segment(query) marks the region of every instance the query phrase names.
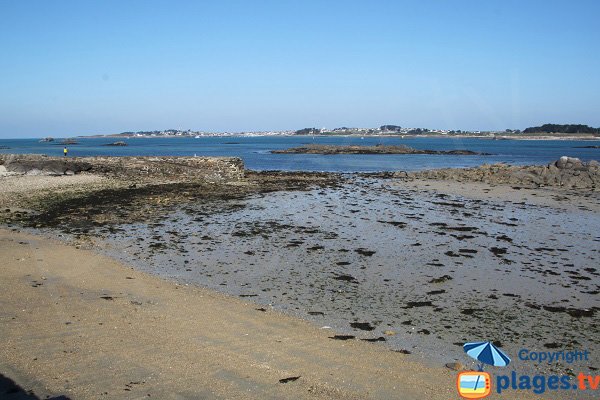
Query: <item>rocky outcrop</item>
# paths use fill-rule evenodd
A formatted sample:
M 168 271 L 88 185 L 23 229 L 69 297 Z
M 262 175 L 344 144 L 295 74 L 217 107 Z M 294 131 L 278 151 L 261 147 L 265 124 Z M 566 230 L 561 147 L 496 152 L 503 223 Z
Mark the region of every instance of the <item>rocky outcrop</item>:
M 53 158 L 41 156 L 15 155 L 2 155 L 0 158 L 0 165 L 4 167 L 5 174 L 20 175 L 71 175 L 91 170 L 92 166 L 90 163 L 68 159 Z
M 321 154 L 325 155 L 342 154 L 419 154 L 442 155 L 490 155 L 487 153 L 480 153 L 468 150 L 452 150 L 448 151 L 436 150 L 427 150 L 415 149 L 411 147 L 403 145 L 396 146 L 394 145 L 387 146 L 385 145 L 367 146 L 350 145 L 346 146 L 328 145 L 318 145 L 316 144 L 280 150 L 274 150 L 270 153 L 279 154 Z
M 413 172 L 400 171 L 394 174 L 395 178 L 405 180 L 418 179 L 451 180 L 462 182 L 481 182 L 493 184 L 500 184 L 521 185 L 537 187 L 548 186 L 582 189 L 595 189 L 600 188 L 600 165 L 597 161 L 583 162 L 577 158 L 563 156 L 558 160 L 545 166 L 512 166 L 504 164 L 483 165 L 479 167 L 462 169 L 442 169 Z
M 127 146 L 127 143 L 123 141 L 115 141 L 117 142 L 107 143 L 109 144 L 104 144 L 104 146 L 119 146 L 124 147 L 122 146 Z
M 94 166 L 91 172 L 95 172 L 118 177 L 122 176 L 133 178 L 149 178 L 167 180 L 198 180 L 216 183 L 238 181 L 244 177 L 244 165 L 242 159 L 235 157 L 94 157 Z
M 147 178 L 160 181 L 198 180 L 208 182 L 221 182 L 240 181 L 244 176 L 244 167 L 242 159 L 230 157 L 94 157 L 74 158 L 52 157 L 40 155 L 23 155 L 5 154 L 0 156 L 0 164 L 5 170 L 5 174 L 34 175 L 70 175 L 85 172 L 98 174 L 115 178 L 143 179 Z

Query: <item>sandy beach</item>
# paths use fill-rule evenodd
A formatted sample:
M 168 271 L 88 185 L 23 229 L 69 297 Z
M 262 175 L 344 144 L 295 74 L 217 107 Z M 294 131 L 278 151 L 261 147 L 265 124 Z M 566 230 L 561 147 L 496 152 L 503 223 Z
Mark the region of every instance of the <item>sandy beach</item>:
M 162 398 L 261 399 L 302 398 L 313 399 L 423 399 L 448 399 L 454 395 L 454 372 L 444 368 L 428 368 L 386 348 L 364 343 L 332 340 L 333 332 L 275 312 L 258 310 L 256 305 L 195 287 L 184 286 L 144 274 L 104 257 L 50 240 L 3 229 L 0 233 L 0 257 L 3 261 L 1 281 L 0 371 L 40 397 L 63 395 L 76 399 Z M 287 383 L 278 382 L 289 377 L 300 377 Z
M 245 178 L 217 185 L 183 180 L 153 184 L 147 179 L 123 179 L 86 173 L 69 176 L 4 176 L 0 192 L 4 228 L 0 228 L 1 289 L 0 374 L 41 398 L 59 396 L 75 399 L 199 398 L 264 399 L 301 398 L 324 399 L 457 399 L 455 369 L 475 369 L 475 363 L 462 352 L 462 343 L 475 340 L 492 340 L 514 356 L 522 346 L 536 350 L 585 348 L 593 351 L 590 361 L 577 365 L 516 364 L 509 369 L 519 373 L 568 374 L 597 371 L 597 321 L 599 194 L 597 190 L 410 178 L 402 174 L 340 176 L 324 174 L 246 172 Z M 539 397 L 527 391 L 513 391 L 489 398 L 529 399 Z M 545 392 L 543 398 L 563 398 L 560 392 Z M 590 399 L 590 392 L 573 397 Z
M 330 339 L 334 332 L 276 312 L 259 310 L 256 305 L 200 288 L 181 285 L 141 273 L 105 257 L 37 236 L 0 229 L 0 257 L 3 261 L 1 281 L 0 371 L 40 398 L 63 395 L 73 399 L 127 399 L 150 398 L 173 399 L 421 399 L 455 399 L 455 372 L 443 367 L 428 367 L 404 354 L 390 351 L 384 347 L 357 341 L 338 341 Z M 537 397 L 524 393 L 510 393 L 512 399 L 532 399 Z

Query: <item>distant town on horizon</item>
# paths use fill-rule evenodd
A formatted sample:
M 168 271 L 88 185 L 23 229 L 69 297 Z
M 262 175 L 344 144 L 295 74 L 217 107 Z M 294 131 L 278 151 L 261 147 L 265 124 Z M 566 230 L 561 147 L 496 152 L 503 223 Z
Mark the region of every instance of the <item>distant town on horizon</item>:
M 455 135 L 466 136 L 487 135 L 493 136 L 502 135 L 508 136 L 529 135 L 570 135 L 574 134 L 600 136 L 600 128 L 595 128 L 582 124 L 544 124 L 540 126 L 530 127 L 523 130 L 507 129 L 503 131 L 487 131 L 451 130 L 420 128 L 410 128 L 397 125 L 382 125 L 376 128 L 340 127 L 331 129 L 314 127 L 295 130 L 251 131 L 231 132 L 218 132 L 172 129 L 148 131 L 128 131 L 115 134 L 87 135 L 80 137 L 117 137 L 121 136 L 130 137 L 177 137 L 228 136 L 266 136 L 289 135 L 357 135 L 364 136 L 375 135 Z

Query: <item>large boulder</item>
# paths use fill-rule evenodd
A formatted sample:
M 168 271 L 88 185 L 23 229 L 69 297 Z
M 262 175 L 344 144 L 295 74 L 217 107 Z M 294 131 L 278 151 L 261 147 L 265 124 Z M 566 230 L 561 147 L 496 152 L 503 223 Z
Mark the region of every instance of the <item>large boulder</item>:
M 563 155 L 560 159 L 555 162 L 556 167 L 560 169 L 579 169 L 583 167 L 583 165 L 582 161 L 578 158 L 568 157 Z
M 0 164 L 0 177 L 4 176 L 8 176 L 14 174 L 10 172 L 9 172 L 3 164 Z

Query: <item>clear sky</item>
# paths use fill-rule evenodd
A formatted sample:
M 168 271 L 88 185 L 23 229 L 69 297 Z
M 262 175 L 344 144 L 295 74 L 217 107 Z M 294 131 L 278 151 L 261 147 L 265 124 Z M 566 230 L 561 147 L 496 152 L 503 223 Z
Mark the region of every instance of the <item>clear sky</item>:
M 244 1 L 135 1 L 131 0 L 61 1 L 0 0 L 0 137 L 62 136 L 171 128 L 216 131 L 300 129 L 304 127 L 373 126 L 393 124 L 409 127 L 481 130 L 519 128 L 546 123 L 581 123 L 600 127 L 600 1 L 505 0 L 497 1 L 351 1 L 304 0 Z

